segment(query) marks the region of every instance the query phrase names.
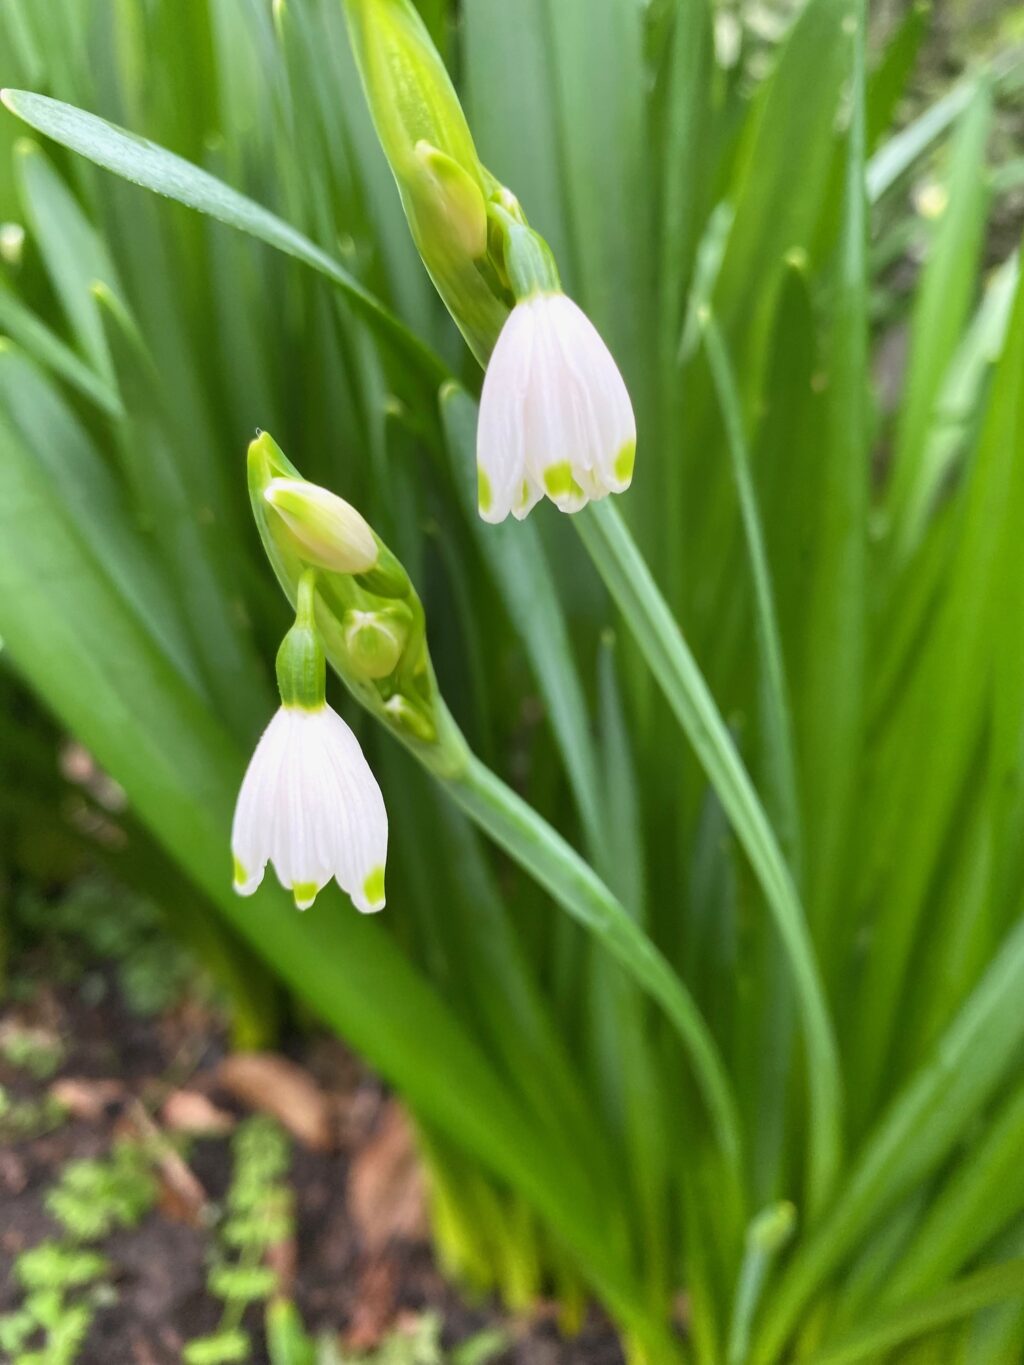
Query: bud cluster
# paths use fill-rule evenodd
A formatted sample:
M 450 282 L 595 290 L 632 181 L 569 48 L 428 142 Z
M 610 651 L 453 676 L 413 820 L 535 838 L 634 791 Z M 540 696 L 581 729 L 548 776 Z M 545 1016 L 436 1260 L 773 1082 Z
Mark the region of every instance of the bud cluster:
M 250 445 L 248 461 L 249 491 L 255 518 L 267 554 L 286 593 L 299 609 L 296 626 L 282 650 L 291 674 L 313 664 L 299 648 L 305 602 L 313 616 L 318 646 L 356 698 L 412 745 L 437 745 L 444 719 L 427 647 L 423 608 L 404 568 L 356 509 L 328 490 L 305 481 L 270 436 L 264 432 Z M 306 587 L 312 578 L 315 569 L 315 593 Z

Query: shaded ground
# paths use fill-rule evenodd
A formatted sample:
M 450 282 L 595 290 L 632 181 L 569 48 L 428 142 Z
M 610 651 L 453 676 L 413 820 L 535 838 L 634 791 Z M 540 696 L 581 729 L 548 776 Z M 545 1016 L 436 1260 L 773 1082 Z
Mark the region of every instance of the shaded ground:
M 551 1319 L 508 1324 L 492 1306 L 470 1307 L 442 1280 L 426 1240 L 421 1182 L 400 1111 L 378 1084 L 340 1045 L 324 1040 L 299 1045 L 290 1059 L 269 1058 L 239 1070 L 229 1059 L 217 1017 L 193 1003 L 148 1020 L 127 1013 L 113 984 L 100 1004 L 88 1007 L 73 989 L 38 992 L 30 1006 L 10 1007 L 0 1017 L 0 1040 L 35 1029 L 44 1053 L 48 1040 L 59 1039 L 60 1061 L 47 1077 L 0 1058 L 0 1083 L 11 1101 L 37 1103 L 56 1093 L 71 1110 L 48 1131 L 0 1144 L 0 1313 L 15 1307 L 19 1296 L 9 1272 L 14 1256 L 58 1232 L 42 1201 L 69 1158 L 104 1156 L 117 1134 L 224 1127 L 221 1136 L 190 1135 L 179 1167 L 171 1155 L 157 1208 L 134 1230 L 112 1234 L 102 1245 L 114 1268 L 118 1302 L 100 1310 L 79 1360 L 85 1365 L 166 1365 L 180 1361 L 183 1342 L 215 1328 L 221 1309 L 205 1285 L 212 1226 L 231 1175 L 229 1127 L 254 1106 L 278 1112 L 304 1140 L 295 1139 L 289 1180 L 296 1199 L 295 1243 L 282 1248 L 277 1270 L 311 1330 L 336 1332 L 348 1347 L 370 1347 L 407 1314 L 431 1309 L 443 1315 L 446 1342 L 454 1344 L 497 1322 L 509 1326 L 515 1344 L 500 1359 L 506 1365 L 621 1365 L 622 1355 L 608 1326 L 596 1322 L 571 1344 L 560 1339 Z M 259 1316 L 250 1323 L 259 1338 Z

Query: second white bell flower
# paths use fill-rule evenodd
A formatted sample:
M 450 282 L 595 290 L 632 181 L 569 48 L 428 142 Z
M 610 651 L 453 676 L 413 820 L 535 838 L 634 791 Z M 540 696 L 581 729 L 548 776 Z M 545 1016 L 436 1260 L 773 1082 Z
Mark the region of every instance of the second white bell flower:
M 299 910 L 307 908 L 333 876 L 361 912 L 372 913 L 385 907 L 384 880 L 388 838 L 388 821 L 382 794 L 357 740 L 345 721 L 326 703 L 316 709 L 284 704 L 276 713 L 258 743 L 243 781 L 235 812 L 231 841 L 235 872 L 235 890 L 249 896 L 261 885 L 268 860 L 272 863 L 282 885 L 291 890 Z
M 563 512 L 576 512 L 590 501 L 627 489 L 632 479 L 636 445 L 636 426 L 632 405 L 620 371 L 600 335 L 581 309 L 562 292 L 536 292 L 515 305 L 496 343 L 485 376 L 480 406 L 477 443 L 480 515 L 488 522 L 502 522 L 510 512 L 521 521 L 541 497 L 547 495 Z

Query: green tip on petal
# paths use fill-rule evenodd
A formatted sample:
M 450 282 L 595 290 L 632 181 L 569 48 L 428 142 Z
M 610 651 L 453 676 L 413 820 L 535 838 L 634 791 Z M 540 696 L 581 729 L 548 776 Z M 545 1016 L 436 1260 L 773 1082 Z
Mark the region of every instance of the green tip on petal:
M 249 874 L 237 857 L 233 857 L 233 879 L 234 887 L 237 891 L 244 886 L 249 880 Z
M 628 483 L 632 478 L 635 463 L 636 441 L 632 439 L 624 444 L 616 457 L 613 468 L 616 479 L 621 482 Z
M 381 866 L 374 869 L 365 880 L 363 889 L 365 898 L 369 905 L 375 909 L 381 908 L 385 903 L 385 868 Z
M 300 911 L 310 908 L 316 899 L 319 889 L 316 883 L 295 883 L 292 888 L 293 895 L 296 906 Z
M 545 469 L 543 477 L 545 487 L 549 495 L 554 498 L 571 494 L 582 495 L 583 491 L 573 476 L 571 465 L 567 460 Z
M 489 478 L 483 468 L 478 466 L 478 502 L 480 511 L 485 514 L 491 510 L 493 500 Z

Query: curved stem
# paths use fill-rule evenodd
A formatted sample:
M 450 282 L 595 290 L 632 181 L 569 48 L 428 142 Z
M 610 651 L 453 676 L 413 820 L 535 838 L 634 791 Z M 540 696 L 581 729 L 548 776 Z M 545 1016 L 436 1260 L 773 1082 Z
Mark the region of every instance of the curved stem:
M 632 537 L 610 499 L 591 505 L 573 519 L 588 551 L 705 770 L 760 883 L 791 965 L 800 1009 L 807 1057 L 811 1108 L 808 1199 L 813 1212 L 821 1208 L 833 1184 L 840 1160 L 841 1124 L 841 1082 L 835 1038 L 804 912 L 791 874 L 765 811 L 699 668 Z
M 579 922 L 594 934 L 640 986 L 661 1005 L 682 1040 L 707 1107 L 731 1185 L 730 1196 L 738 1208 L 742 1188 L 740 1125 L 730 1082 L 714 1038 L 693 999 L 669 963 L 586 862 L 536 812 L 472 754 L 458 776 L 438 778 L 460 807 Z

